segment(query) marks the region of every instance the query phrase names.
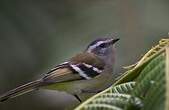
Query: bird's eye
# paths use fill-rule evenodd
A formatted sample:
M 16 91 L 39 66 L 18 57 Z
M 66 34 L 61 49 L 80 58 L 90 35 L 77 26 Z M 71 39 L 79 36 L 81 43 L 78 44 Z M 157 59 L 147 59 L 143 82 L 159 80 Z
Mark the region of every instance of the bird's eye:
M 106 44 L 104 43 L 102 44 L 100 44 L 99 47 L 104 48 L 106 47 Z

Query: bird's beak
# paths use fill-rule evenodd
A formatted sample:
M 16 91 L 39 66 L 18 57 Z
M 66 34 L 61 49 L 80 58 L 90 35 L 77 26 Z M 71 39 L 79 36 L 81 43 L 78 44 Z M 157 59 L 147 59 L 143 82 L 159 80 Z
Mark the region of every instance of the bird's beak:
M 111 43 L 113 44 L 120 40 L 119 38 L 115 38 L 117 39 L 112 39 Z

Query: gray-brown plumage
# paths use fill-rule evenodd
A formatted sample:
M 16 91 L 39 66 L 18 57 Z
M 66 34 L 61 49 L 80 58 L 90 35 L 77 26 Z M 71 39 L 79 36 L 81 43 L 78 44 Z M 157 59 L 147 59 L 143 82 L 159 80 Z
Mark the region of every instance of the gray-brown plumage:
M 40 88 L 46 89 L 59 90 L 65 91 L 75 96 L 83 91 L 91 91 L 89 90 L 100 88 L 96 86 L 103 86 L 105 82 L 109 82 L 105 80 L 109 79 L 112 75 L 114 62 L 114 48 L 113 44 L 119 39 L 107 38 L 102 38 L 94 41 L 89 45 L 85 51 L 85 52 L 77 54 L 68 61 L 57 66 L 48 72 L 41 78 L 37 80 L 18 87 L 12 90 L 11 90 L 0 96 L 0 102 L 2 102 L 10 98 L 12 98 L 26 93 Z

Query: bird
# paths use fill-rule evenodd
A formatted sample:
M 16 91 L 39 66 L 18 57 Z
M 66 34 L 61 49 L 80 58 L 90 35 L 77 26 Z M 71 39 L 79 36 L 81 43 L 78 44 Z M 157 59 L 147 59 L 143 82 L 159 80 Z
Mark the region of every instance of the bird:
M 62 91 L 64 91 L 74 96 L 78 101 L 82 102 L 82 101 L 79 96 L 82 93 L 97 93 L 101 91 L 109 86 L 112 79 L 113 80 L 114 79 L 114 75 L 113 71 L 115 60 L 115 44 L 119 39 L 120 38 L 106 37 L 101 37 L 103 38 L 98 38 L 90 43 L 85 50 L 77 54 L 68 60 L 61 64 L 57 65 L 46 73 L 41 77 L 38 79 L 25 84 L 17 87 L 14 89 L 8 91 L 0 96 L 0 102 L 3 102 L 7 100 L 27 93 L 35 90 L 44 89 Z

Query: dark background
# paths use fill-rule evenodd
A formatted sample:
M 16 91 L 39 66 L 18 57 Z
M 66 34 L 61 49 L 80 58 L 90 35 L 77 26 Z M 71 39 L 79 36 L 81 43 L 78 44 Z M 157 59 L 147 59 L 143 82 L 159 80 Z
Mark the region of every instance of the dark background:
M 123 67 L 134 63 L 139 60 L 144 53 L 154 45 L 157 44 L 159 39 L 167 38 L 169 29 L 169 0 L 1 0 L 0 3 L 0 93 L 3 93 L 8 90 L 22 84 L 35 79 L 55 65 L 62 62 L 77 53 L 85 49 L 89 42 L 96 38 L 101 37 L 114 32 L 121 40 L 116 44 L 117 52 L 117 60 L 115 68 L 115 73 L 120 73 L 124 71 Z M 73 97 L 64 93 L 59 93 L 55 91 L 50 91 L 42 90 L 18 97 L 7 102 L 0 104 L 0 110 L 60 110 L 77 102 Z

